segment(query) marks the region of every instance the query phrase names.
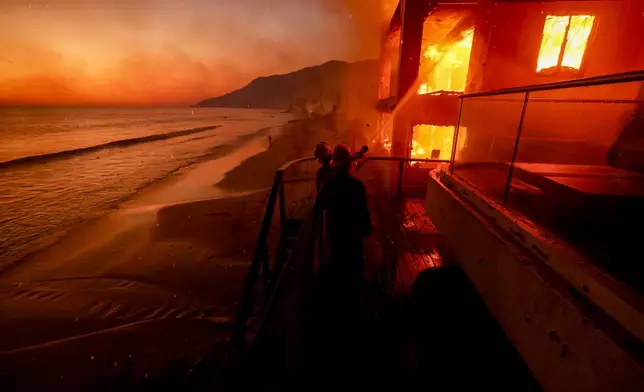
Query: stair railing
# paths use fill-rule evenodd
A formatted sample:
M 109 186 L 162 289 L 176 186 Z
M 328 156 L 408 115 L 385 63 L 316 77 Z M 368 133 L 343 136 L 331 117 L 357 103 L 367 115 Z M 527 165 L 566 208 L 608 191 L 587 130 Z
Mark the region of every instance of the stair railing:
M 310 219 L 311 211 L 315 198 L 315 178 L 313 170 L 305 170 L 305 176 L 298 172 L 297 168 L 303 164 L 316 162 L 313 156 L 292 161 L 284 165 L 276 172 L 266 205 L 260 228 L 258 238 L 246 279 L 234 326 L 233 337 L 240 350 L 245 350 L 247 345 L 247 325 L 252 312 L 257 291 L 257 286 L 262 276 L 264 305 L 269 303 L 279 277 L 286 262 L 287 246 L 290 240 L 295 240 L 296 234 L 307 234 L 300 232 L 300 227 Z M 369 161 L 393 162 L 397 164 L 396 196 L 401 197 L 403 193 L 403 181 L 405 169 L 411 167 L 411 163 L 426 164 L 450 163 L 446 160 L 401 158 L 402 157 L 369 157 Z M 280 234 L 276 253 L 272 264 L 269 249 L 269 237 L 276 206 L 279 206 Z M 294 194 L 288 195 L 285 189 L 285 185 L 297 187 L 298 183 L 307 184 L 302 191 L 295 189 Z M 285 178 L 286 174 L 292 175 Z M 311 192 L 311 186 L 313 190 L 313 196 Z
M 233 333 L 233 337 L 242 348 L 246 346 L 246 326 L 252 310 L 255 293 L 261 273 L 263 279 L 265 299 L 270 297 L 272 282 L 271 266 L 268 240 L 277 202 L 279 202 L 280 230 L 280 236 L 277 254 L 283 253 L 285 246 L 288 222 L 287 204 L 285 199 L 284 176 L 286 171 L 293 168 L 302 163 L 315 161 L 315 157 L 308 157 L 289 162 L 277 170 L 271 187 L 261 223 L 260 230 L 247 275 L 241 300 L 239 304 Z M 315 181 L 315 177 L 309 180 Z

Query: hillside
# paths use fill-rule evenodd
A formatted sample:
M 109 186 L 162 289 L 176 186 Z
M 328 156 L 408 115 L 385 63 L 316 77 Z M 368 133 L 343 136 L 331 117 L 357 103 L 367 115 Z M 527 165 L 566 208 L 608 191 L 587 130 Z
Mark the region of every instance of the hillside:
M 327 111 L 335 105 L 339 105 L 348 90 L 354 88 L 356 81 L 361 80 L 360 84 L 370 89 L 376 86 L 377 80 L 377 63 L 374 59 L 353 63 L 338 61 L 331 61 L 318 66 L 306 68 L 287 74 L 262 77 L 254 80 L 244 87 L 219 97 L 209 98 L 199 102 L 196 106 L 207 107 L 258 108 L 277 109 L 296 111 L 318 111 L 318 108 L 323 107 L 322 111 Z

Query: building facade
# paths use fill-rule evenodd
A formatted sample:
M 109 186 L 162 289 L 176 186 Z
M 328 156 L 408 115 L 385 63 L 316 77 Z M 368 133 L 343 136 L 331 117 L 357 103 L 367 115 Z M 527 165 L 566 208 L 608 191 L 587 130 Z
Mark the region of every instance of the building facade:
M 545 390 L 642 390 L 644 386 L 644 253 L 639 244 L 644 235 L 644 114 L 644 0 L 599 1 L 436 1 L 402 0 L 383 39 L 379 93 L 379 140 L 392 156 L 447 160 L 451 163 L 437 169 L 412 163 L 406 175 L 427 181 L 426 211 L 481 295 Z

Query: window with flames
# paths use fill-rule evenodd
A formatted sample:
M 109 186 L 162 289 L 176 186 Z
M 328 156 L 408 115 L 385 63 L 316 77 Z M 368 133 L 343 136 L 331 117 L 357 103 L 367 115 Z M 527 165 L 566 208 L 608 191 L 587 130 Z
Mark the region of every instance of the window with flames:
M 436 95 L 465 92 L 475 31 L 474 27 L 463 29 L 458 26 L 465 15 L 460 13 L 453 15 L 446 15 L 439 24 L 436 19 L 428 18 L 425 22 L 423 30 L 423 43 L 419 68 L 419 83 L 416 92 L 418 96 Z M 409 153 L 409 158 L 444 160 L 451 159 L 455 126 L 431 124 L 415 124 L 412 129 L 412 138 Z M 435 39 L 442 35 L 443 39 Z
M 462 33 L 460 39 L 446 46 L 432 45 L 426 47 L 422 54 L 419 72 L 422 82 L 419 87 L 417 93 L 421 95 L 427 94 L 439 91 L 463 92 L 465 90 L 474 33 L 473 28 Z
M 560 16 L 548 15 L 545 21 L 542 38 L 536 70 L 539 73 L 550 74 L 559 71 L 580 71 L 583 59 L 591 32 L 595 21 L 595 17 L 588 15 L 582 15 Z

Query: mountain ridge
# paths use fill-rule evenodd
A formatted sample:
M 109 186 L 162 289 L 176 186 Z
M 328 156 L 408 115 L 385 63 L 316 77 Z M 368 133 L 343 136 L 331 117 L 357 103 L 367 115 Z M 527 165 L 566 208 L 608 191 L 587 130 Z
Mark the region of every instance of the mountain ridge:
M 311 111 L 310 106 L 323 107 L 325 112 L 329 107 L 339 105 L 342 93 L 353 79 L 362 77 L 366 75 L 377 75 L 377 60 L 364 60 L 352 63 L 338 60 L 332 60 L 319 65 L 307 67 L 288 73 L 258 77 L 243 87 L 220 96 L 204 99 L 195 105 L 200 107 L 252 108 L 285 110 L 292 111 Z

